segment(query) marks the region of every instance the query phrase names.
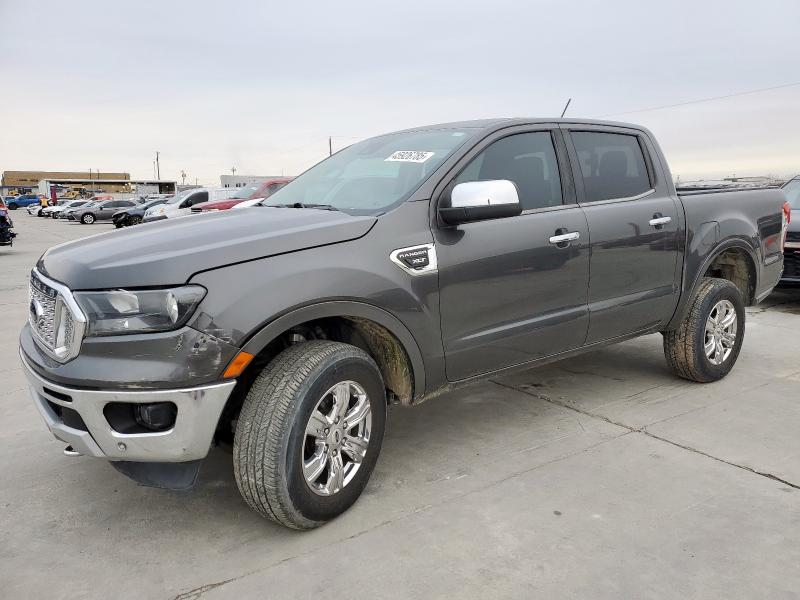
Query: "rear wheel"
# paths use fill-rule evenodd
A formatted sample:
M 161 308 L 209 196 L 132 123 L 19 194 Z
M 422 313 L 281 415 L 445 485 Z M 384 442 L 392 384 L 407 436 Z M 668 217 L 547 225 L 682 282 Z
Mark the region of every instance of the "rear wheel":
M 728 280 L 713 278 L 704 278 L 691 301 L 687 315 L 675 330 L 664 333 L 664 352 L 671 370 L 680 377 L 699 382 L 712 382 L 723 378 L 730 372 L 738 357 L 742 345 L 745 328 L 745 318 L 744 303 L 739 289 Z
M 95 217 L 92 213 L 88 213 L 81 216 L 80 222 L 83 224 L 93 224 L 95 221 Z
M 385 428 L 386 410 L 385 390 L 380 372 L 371 357 L 357 347 L 337 342 L 318 340 L 298 344 L 287 349 L 269 364 L 256 379 L 245 400 L 238 419 L 234 441 L 234 467 L 237 484 L 242 495 L 251 508 L 262 515 L 291 528 L 308 529 L 319 526 L 341 514 L 354 504 L 362 492 L 377 461 Z

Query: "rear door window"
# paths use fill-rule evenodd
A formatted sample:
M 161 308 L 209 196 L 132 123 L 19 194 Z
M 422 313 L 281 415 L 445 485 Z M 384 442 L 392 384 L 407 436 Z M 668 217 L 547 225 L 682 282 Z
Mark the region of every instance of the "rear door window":
M 574 131 L 570 134 L 577 153 L 587 202 L 634 197 L 644 193 L 653 188 L 647 169 L 643 151 L 638 137 L 634 135 L 600 132 L 588 132 Z

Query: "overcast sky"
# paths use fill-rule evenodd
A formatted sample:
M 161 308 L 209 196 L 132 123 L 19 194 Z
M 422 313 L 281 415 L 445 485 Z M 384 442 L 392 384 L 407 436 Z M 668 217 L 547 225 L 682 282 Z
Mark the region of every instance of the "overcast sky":
M 152 177 L 155 150 L 161 151 L 161 177 L 177 179 L 185 169 L 188 182 L 215 184 L 234 165 L 239 174 L 296 174 L 327 155 L 329 134 L 336 149 L 370 135 L 427 123 L 500 116 L 558 116 L 568 96 L 573 98 L 568 117 L 610 117 L 645 124 L 658 136 L 674 174 L 683 179 L 772 173 L 786 176 L 800 171 L 800 85 L 655 111 L 630 111 L 800 82 L 800 4 L 797 0 L 655 1 L 637 0 L 506 0 L 293 2 L 247 1 L 104 1 L 0 0 L 0 169 L 129 171 L 134 177 Z

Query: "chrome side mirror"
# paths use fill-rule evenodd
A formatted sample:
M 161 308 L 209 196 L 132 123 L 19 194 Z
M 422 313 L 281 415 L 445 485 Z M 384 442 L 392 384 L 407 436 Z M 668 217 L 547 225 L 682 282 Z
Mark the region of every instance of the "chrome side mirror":
M 461 223 L 483 220 L 509 217 L 521 214 L 522 210 L 516 185 L 508 180 L 487 180 L 461 183 L 455 186 L 450 194 L 449 205 L 445 200 L 438 210 L 441 220 L 448 225 L 457 225 Z

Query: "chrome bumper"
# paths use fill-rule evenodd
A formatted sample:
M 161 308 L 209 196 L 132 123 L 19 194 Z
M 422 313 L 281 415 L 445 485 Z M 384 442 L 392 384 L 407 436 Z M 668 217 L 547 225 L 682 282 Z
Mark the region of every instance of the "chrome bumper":
M 166 390 L 116 391 L 99 391 L 68 388 L 46 380 L 33 371 L 24 355 L 20 354 L 32 398 L 53 436 L 71 446 L 74 451 L 83 455 L 105 458 L 114 461 L 153 462 L 181 462 L 201 459 L 207 456 L 220 415 L 235 384 L 231 381 L 184 389 Z M 177 407 L 176 421 L 171 429 L 161 432 L 126 434 L 115 431 L 104 416 L 103 409 L 110 402 L 142 403 L 174 402 Z M 85 430 L 66 425 L 52 405 L 77 412 L 85 425 Z

